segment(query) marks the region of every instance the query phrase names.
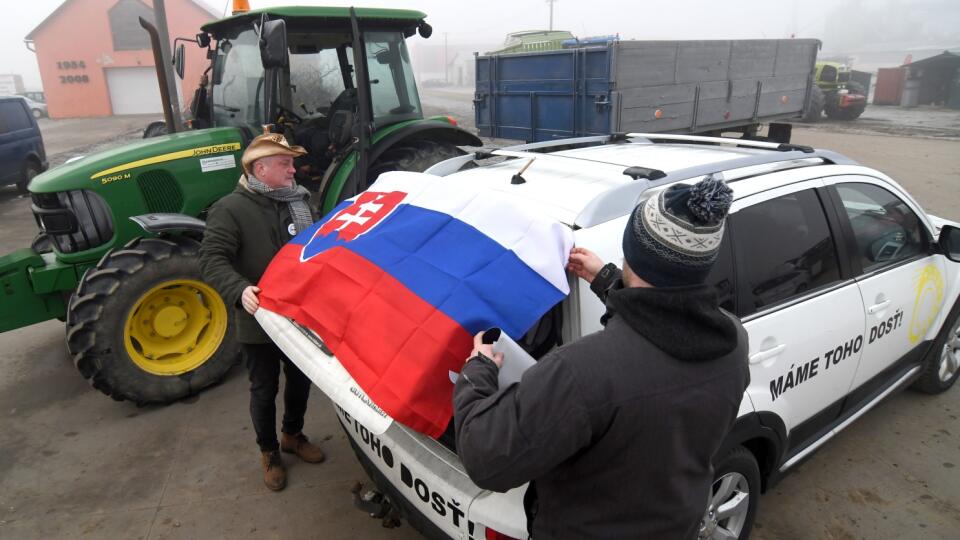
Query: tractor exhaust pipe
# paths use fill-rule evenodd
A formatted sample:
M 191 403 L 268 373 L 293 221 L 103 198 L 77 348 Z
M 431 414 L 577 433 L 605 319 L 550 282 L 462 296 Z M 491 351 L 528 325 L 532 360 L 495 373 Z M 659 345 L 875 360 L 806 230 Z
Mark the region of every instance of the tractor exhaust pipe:
M 170 98 L 166 65 L 163 60 L 160 37 L 157 28 L 151 23 L 142 17 L 139 17 L 139 23 L 150 35 L 155 65 L 160 91 L 164 117 L 168 133 L 173 133 L 177 131 L 177 124 L 174 118 L 174 113 Z

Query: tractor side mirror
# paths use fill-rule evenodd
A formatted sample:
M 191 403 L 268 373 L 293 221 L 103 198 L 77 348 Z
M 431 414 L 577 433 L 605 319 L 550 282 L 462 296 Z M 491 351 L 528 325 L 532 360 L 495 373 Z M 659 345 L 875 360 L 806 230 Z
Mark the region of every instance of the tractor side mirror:
M 175 71 L 177 75 L 181 80 L 184 78 L 185 66 L 185 45 L 181 42 L 177 47 L 175 51 L 174 58 L 174 65 Z
M 432 26 L 425 22 L 422 19 L 419 23 L 417 28 L 420 36 L 426 39 L 432 35 Z
M 951 225 L 944 225 L 940 232 L 938 243 L 941 249 L 947 258 L 954 262 L 960 262 L 960 229 Z
M 261 58 L 264 69 L 281 68 L 288 66 L 288 60 L 287 37 L 284 19 L 277 19 L 264 21 L 261 26 L 260 42 Z

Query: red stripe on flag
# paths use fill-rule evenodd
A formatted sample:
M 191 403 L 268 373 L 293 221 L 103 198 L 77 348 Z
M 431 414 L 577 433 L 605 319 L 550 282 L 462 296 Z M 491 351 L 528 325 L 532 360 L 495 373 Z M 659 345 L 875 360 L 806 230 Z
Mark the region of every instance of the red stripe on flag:
M 272 261 L 259 283 L 261 307 L 293 319 L 316 332 L 371 399 L 395 419 L 418 431 L 437 438 L 443 433 L 452 415 L 452 386 L 448 371 L 459 372 L 472 347 L 472 336 L 451 318 L 414 294 L 400 282 L 366 259 L 343 247 L 334 247 L 301 264 L 300 257 L 302 245 L 286 244 Z

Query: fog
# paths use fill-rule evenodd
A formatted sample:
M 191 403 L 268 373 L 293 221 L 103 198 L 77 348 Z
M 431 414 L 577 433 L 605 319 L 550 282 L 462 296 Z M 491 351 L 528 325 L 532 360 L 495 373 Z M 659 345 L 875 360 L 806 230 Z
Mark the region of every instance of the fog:
M 946 49 L 960 49 L 960 0 L 673 0 L 667 1 L 553 0 L 553 29 L 568 30 L 580 37 L 616 34 L 625 39 L 711 39 L 734 38 L 816 38 L 823 41 L 823 54 L 873 63 L 867 68 L 876 69 L 873 64 L 898 65 L 907 54 L 914 54 L 914 59 Z M 490 0 L 474 2 L 432 0 L 328 1 L 297 1 L 249 0 L 253 8 L 280 5 L 351 5 L 373 7 L 400 7 L 424 11 L 435 32 L 428 45 L 476 49 L 481 51 L 496 48 L 508 32 L 548 28 L 551 3 L 545 0 Z M 22 74 L 27 90 L 41 88 L 35 57 L 24 45 L 23 38 L 61 4 L 63 0 L 32 0 L 28 2 L 6 2 L 13 15 L 0 19 L 0 73 Z M 225 13 L 231 1 L 195 0 L 219 15 Z M 415 51 L 423 38 L 414 37 L 410 47 Z M 82 29 L 78 29 L 78 39 L 82 39 Z

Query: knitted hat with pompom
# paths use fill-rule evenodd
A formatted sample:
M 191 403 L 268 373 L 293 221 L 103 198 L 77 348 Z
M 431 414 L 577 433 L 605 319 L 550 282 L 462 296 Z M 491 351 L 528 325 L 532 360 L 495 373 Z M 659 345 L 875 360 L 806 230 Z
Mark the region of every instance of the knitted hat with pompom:
M 637 276 L 656 287 L 684 286 L 702 284 L 709 273 L 716 258 L 723 235 L 725 219 L 733 199 L 733 192 L 724 182 L 711 176 L 693 185 L 675 184 L 637 206 L 631 214 L 623 235 L 623 250 L 625 261 Z

